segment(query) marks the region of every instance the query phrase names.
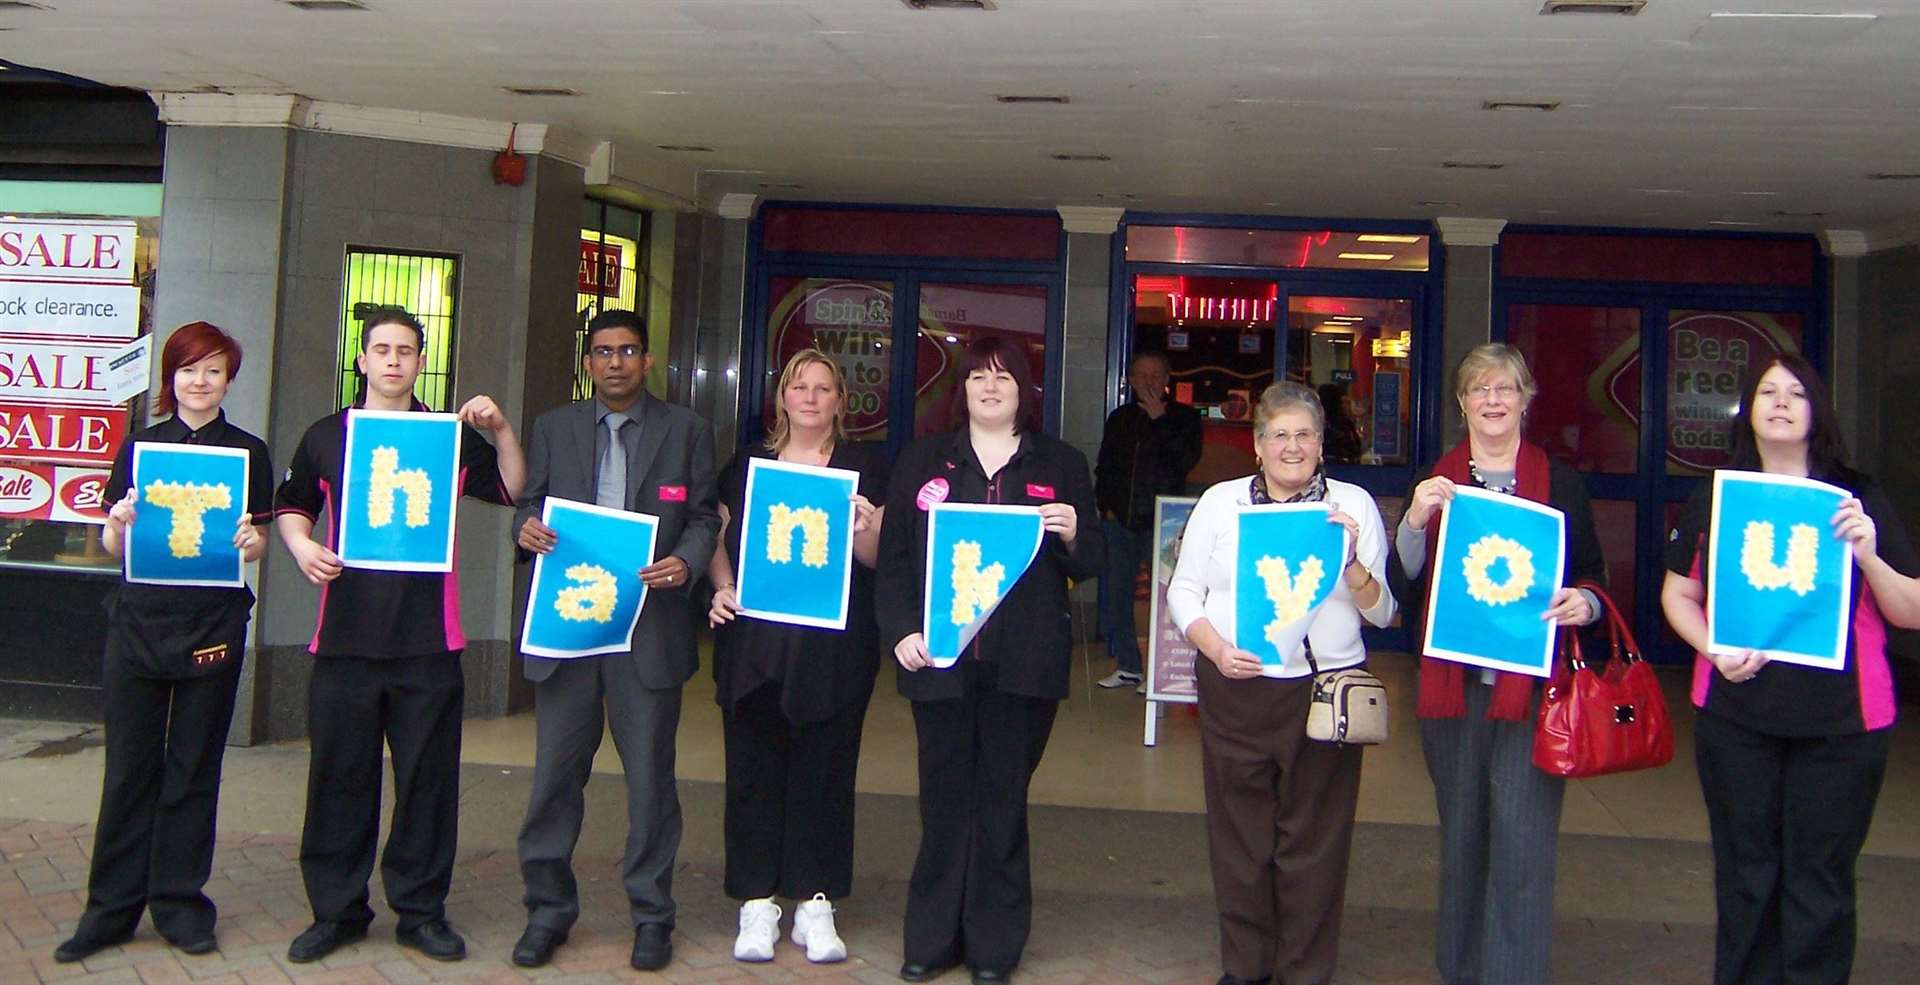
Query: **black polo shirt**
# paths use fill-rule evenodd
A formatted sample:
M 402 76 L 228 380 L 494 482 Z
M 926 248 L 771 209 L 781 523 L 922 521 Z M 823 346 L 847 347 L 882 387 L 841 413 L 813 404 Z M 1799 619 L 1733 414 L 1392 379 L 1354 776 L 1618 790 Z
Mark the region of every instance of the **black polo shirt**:
M 466 642 L 461 626 L 456 550 L 455 570 L 445 573 L 388 571 L 349 567 L 321 589 L 320 613 L 308 652 L 324 657 L 403 658 L 463 650 Z M 344 467 L 347 411 L 342 411 L 316 421 L 304 434 L 275 497 L 275 515 L 295 512 L 314 522 L 318 531 L 323 507 L 328 519 L 320 540 L 331 550 L 338 551 L 338 503 Z M 459 485 L 462 495 L 498 505 L 513 504 L 499 473 L 495 448 L 473 428 L 462 424 Z M 422 412 L 426 408 L 416 401 L 411 409 Z
M 255 595 L 246 587 L 179 586 L 130 583 L 123 581 L 104 603 L 110 620 L 108 655 L 127 661 L 140 675 L 167 678 L 191 677 L 224 669 L 227 654 L 236 654 Z M 249 477 L 243 506 L 254 524 L 266 524 L 270 519 L 273 490 L 269 449 L 261 439 L 230 423 L 223 412 L 195 431 L 175 416 L 132 434 L 119 448 L 104 491 L 109 507 L 124 497 L 131 484 L 133 448 L 138 444 L 170 443 L 242 449 L 249 454 Z M 215 643 L 232 643 L 219 661 L 193 660 L 193 652 Z M 231 530 L 209 531 L 209 537 L 232 538 Z

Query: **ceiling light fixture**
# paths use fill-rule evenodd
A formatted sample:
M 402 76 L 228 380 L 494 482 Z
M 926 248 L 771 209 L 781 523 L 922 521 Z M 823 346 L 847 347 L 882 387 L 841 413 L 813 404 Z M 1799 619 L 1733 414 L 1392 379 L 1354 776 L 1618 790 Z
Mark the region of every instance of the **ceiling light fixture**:
M 1444 161 L 1441 166 L 1445 169 L 1478 170 L 1494 171 L 1505 168 L 1504 163 L 1484 162 Z
M 1574 14 L 1611 14 L 1631 16 L 1636 15 L 1645 7 L 1647 0 L 1546 0 L 1539 13 L 1543 15 Z
M 1754 227 L 1762 225 L 1762 223 L 1751 221 L 1731 220 L 1718 219 L 1714 220 L 1709 220 L 1707 224 L 1712 226 L 1731 227 Z
M 49 9 L 44 4 L 32 2 L 25 0 L 0 0 L 0 11 L 41 10 Z
M 545 86 L 505 86 L 504 90 L 512 94 L 524 96 L 547 97 L 568 97 L 581 95 L 577 90 L 567 87 Z
M 994 97 L 997 103 L 1006 104 L 1053 104 L 1064 105 L 1070 103 L 1070 97 L 1066 95 L 1003 94 L 998 94 Z
M 1362 261 L 1374 261 L 1383 262 L 1393 260 L 1397 254 L 1350 252 L 1342 252 L 1337 255 L 1339 259 Z
M 1877 20 L 1879 15 L 1874 13 L 1804 12 L 1751 12 L 1718 11 L 1707 14 L 1710 19 L 1743 20 L 1819 20 L 1870 21 Z
M 1424 237 L 1415 235 L 1376 234 L 1363 234 L 1356 237 L 1358 242 L 1406 244 L 1414 244 L 1420 242 Z
M 692 153 L 714 153 L 714 148 L 698 145 L 662 144 L 655 147 L 661 151 Z
M 1489 100 L 1483 102 L 1482 109 L 1486 111 L 1502 112 L 1521 111 L 1552 112 L 1559 109 L 1562 104 L 1558 101 L 1509 101 Z
M 1090 154 L 1057 153 L 1050 155 L 1054 161 L 1069 162 L 1109 162 L 1113 159 L 1108 154 Z
M 1456 208 L 1460 207 L 1461 203 L 1454 201 L 1421 201 L 1416 203 L 1418 207 L 1425 208 Z
M 762 182 L 757 185 L 758 188 L 765 190 L 802 190 L 805 186 L 798 183 Z
M 1920 180 L 1920 172 L 1881 172 L 1868 175 L 1868 180 L 1881 181 L 1901 181 Z
M 998 0 L 902 0 L 903 5 L 915 11 L 950 10 L 968 10 L 991 11 L 997 9 Z
M 1828 213 L 1821 211 L 1811 211 L 1799 212 L 1791 211 L 1777 210 L 1772 213 L 1773 216 L 1785 218 L 1818 218 L 1827 216 Z
M 364 11 L 368 8 L 363 0 L 283 0 L 287 5 L 306 12 L 325 12 Z

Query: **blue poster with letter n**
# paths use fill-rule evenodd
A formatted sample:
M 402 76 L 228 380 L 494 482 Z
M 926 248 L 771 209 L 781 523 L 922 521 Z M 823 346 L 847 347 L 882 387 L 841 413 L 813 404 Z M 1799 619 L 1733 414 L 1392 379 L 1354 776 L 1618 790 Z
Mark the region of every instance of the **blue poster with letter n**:
M 748 463 L 743 511 L 738 565 L 737 588 L 743 615 L 775 622 L 836 629 L 846 629 L 853 559 L 852 545 L 858 473 L 851 470 L 792 464 L 754 457 Z
M 923 631 L 934 668 L 952 667 L 1006 594 L 1030 566 L 1041 545 L 1044 533 L 1038 508 L 1029 506 L 937 503 L 929 509 L 927 564 L 924 586 Z
M 1850 546 L 1833 534 L 1832 517 L 1850 493 L 1842 488 L 1806 478 L 1726 469 L 1715 471 L 1709 543 L 1707 620 L 1710 652 L 1736 655 L 1749 649 L 1764 650 L 1770 659 L 1830 670 L 1844 669 L 1854 566 Z
M 447 572 L 452 568 L 461 432 L 456 414 L 356 410 L 347 413 L 345 456 L 339 510 L 338 554 L 345 566 L 402 571 Z
M 1546 678 L 1552 674 L 1554 626 L 1543 618 L 1563 580 L 1565 549 L 1565 517 L 1559 510 L 1515 496 L 1498 494 L 1460 484 L 1442 513 L 1428 599 L 1426 655 L 1466 664 Z
M 637 572 L 653 561 L 658 523 L 656 516 L 556 498 L 545 499 L 541 520 L 557 533 L 553 550 L 536 558 L 519 649 L 526 655 L 564 659 L 627 651 L 648 592 Z
M 125 575 L 128 582 L 186 586 L 244 587 L 242 552 L 232 542 L 245 509 L 251 459 L 244 449 L 138 441 L 132 454 L 132 487 L 136 492 L 135 520 L 129 528 L 125 544 Z
M 1333 508 L 1323 503 L 1292 504 L 1266 504 L 1242 507 L 1237 517 L 1237 551 L 1230 585 L 1235 607 L 1234 645 L 1259 657 L 1264 676 L 1278 676 L 1286 657 L 1300 648 L 1315 610 L 1332 595 L 1347 555 L 1347 528 L 1329 521 Z

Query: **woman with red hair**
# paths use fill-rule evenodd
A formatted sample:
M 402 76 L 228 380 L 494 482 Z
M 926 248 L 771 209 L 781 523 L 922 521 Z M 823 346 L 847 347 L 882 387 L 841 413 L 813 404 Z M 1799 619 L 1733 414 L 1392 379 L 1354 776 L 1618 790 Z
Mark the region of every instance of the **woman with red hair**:
M 248 588 L 166 586 L 123 582 L 106 603 L 110 629 L 102 667 L 105 696 L 105 774 L 84 912 L 72 937 L 56 948 L 56 961 L 71 963 L 132 938 L 143 910 L 150 910 L 157 933 L 185 954 L 215 951 L 215 907 L 203 892 L 212 864 L 216 807 L 223 753 L 234 706 L 253 594 Z M 104 493 L 112 504 L 101 539 L 109 552 L 120 555 L 140 497 L 131 486 L 132 448 L 139 442 L 219 446 L 244 449 L 250 457 L 245 509 L 231 537 L 246 561 L 258 560 L 265 546 L 261 527 L 271 519 L 272 472 L 265 442 L 228 422 L 220 406 L 241 363 L 241 348 L 231 336 L 209 323 L 195 322 L 174 330 L 163 347 L 155 414 L 171 416 L 134 434 L 120 447 Z

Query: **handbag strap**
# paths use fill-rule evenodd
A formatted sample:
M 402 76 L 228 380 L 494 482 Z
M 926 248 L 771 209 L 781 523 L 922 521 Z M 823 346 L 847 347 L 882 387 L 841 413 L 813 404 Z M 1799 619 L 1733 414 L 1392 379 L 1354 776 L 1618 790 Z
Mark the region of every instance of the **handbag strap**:
M 1611 654 L 1614 659 L 1630 663 L 1642 659 L 1641 652 L 1630 625 L 1616 603 L 1601 585 L 1592 581 L 1578 582 L 1575 587 L 1587 590 L 1600 600 L 1607 620 Z
M 1304 637 L 1302 641 L 1303 651 L 1303 655 L 1309 664 L 1312 677 L 1318 678 L 1321 672 L 1313 655 L 1310 640 Z

